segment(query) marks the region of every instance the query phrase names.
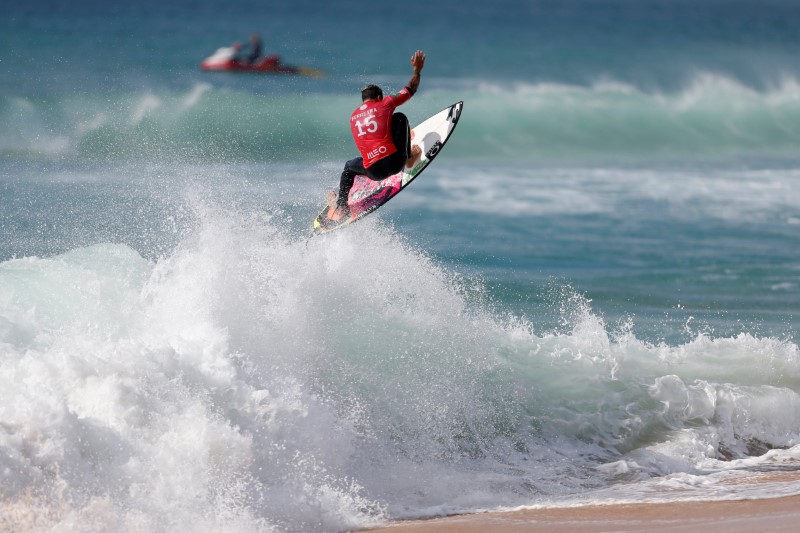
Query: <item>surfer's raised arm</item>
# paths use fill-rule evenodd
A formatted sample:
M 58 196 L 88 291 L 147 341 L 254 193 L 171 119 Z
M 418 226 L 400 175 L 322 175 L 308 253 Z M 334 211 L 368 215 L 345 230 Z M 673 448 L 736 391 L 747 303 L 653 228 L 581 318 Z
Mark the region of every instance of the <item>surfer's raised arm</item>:
M 411 58 L 411 64 L 414 70 L 413 77 L 408 81 L 407 87 L 412 94 L 416 93 L 418 89 L 420 81 L 420 74 L 424 66 L 426 55 L 421 50 L 417 50 Z

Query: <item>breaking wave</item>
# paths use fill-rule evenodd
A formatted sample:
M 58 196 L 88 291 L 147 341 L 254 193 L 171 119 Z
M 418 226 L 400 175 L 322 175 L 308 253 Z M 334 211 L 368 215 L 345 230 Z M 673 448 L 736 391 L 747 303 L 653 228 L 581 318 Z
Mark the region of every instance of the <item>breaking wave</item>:
M 549 294 L 562 319 L 556 331 L 539 330 L 537 324 L 496 311 L 481 285 L 466 281 L 369 219 L 341 234 L 305 242 L 289 236 L 279 219 L 237 213 L 194 199 L 192 203 L 198 226 L 162 258 L 149 260 L 123 244 L 96 244 L 55 256 L 10 259 L 0 266 L 0 525 L 45 530 L 54 525 L 125 530 L 244 530 L 329 531 L 364 527 L 395 518 L 555 500 L 625 479 L 716 469 L 770 448 L 790 448 L 800 443 L 800 350 L 790 341 L 749 335 L 715 338 L 701 334 L 681 345 L 651 344 L 634 337 L 631 323 L 610 328 L 583 297 L 565 286 Z
M 467 102 L 457 141 L 447 152 L 464 157 L 540 159 L 570 157 L 638 156 L 652 157 L 781 154 L 793 155 L 800 140 L 800 83 L 790 76 L 769 87 L 756 89 L 720 75 L 702 74 L 681 90 L 669 92 L 641 89 L 632 85 L 610 81 L 587 86 L 541 83 L 495 84 L 481 80 L 430 79 L 415 103 L 406 112 L 416 122 L 459 99 Z M 183 92 L 153 90 L 142 94 L 101 95 L 81 94 L 37 98 L 18 95 L 0 97 L 0 153 L 50 157 L 277 161 L 342 159 L 353 152 L 345 119 L 354 105 L 354 96 L 334 93 L 289 93 L 261 94 L 200 83 Z

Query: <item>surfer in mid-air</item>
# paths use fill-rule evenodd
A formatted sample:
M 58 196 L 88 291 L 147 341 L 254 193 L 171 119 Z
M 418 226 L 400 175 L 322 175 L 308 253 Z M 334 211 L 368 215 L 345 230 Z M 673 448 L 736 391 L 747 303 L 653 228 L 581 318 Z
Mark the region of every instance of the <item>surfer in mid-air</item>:
M 395 108 L 408 101 L 417 91 L 426 57 L 422 51 L 417 50 L 411 58 L 413 74 L 407 85 L 398 92 L 384 97 L 381 88 L 371 83 L 362 90 L 362 104 L 351 115 L 350 122 L 353 138 L 361 156 L 346 162 L 340 180 L 338 194 L 332 191 L 329 201 L 332 206 L 335 195 L 336 209 L 332 219 L 339 220 L 350 216 L 348 197 L 356 175 L 363 175 L 374 181 L 381 181 L 401 171 L 404 166 L 412 167 L 421 154 L 420 146 L 411 146 L 410 129 L 408 119 L 403 113 L 394 112 Z

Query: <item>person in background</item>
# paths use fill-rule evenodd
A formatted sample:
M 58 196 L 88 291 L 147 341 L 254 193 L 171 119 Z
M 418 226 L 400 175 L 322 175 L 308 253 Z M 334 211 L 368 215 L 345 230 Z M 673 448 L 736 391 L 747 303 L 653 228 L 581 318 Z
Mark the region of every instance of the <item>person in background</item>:
M 262 55 L 262 42 L 259 34 L 255 32 L 251 34 L 247 47 L 242 47 L 238 41 L 233 44 L 232 47 L 235 53 L 234 60 L 240 64 L 246 66 L 250 66 L 256 63 Z

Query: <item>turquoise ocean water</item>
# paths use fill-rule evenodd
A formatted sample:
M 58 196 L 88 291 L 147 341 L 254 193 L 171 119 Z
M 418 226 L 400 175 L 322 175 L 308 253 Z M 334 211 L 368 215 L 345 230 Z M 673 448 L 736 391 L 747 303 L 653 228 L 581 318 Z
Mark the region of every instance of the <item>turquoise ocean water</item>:
M 800 39 L 800 7 L 789 1 L 686 0 L 450 1 L 373 6 L 358 2 L 88 2 L 46 2 L 0 6 L 0 512 L 13 527 L 129 530 L 340 531 L 397 519 L 518 505 L 561 505 L 581 501 L 754 497 L 800 492 L 800 486 L 767 484 L 733 493 L 732 482 L 758 471 L 793 468 L 800 457 Z M 420 91 L 403 109 L 414 123 L 460 99 L 466 103 L 457 131 L 434 165 L 396 200 L 353 227 L 307 242 L 311 221 L 346 160 L 355 155 L 347 121 L 364 83 L 399 89 L 410 76 L 409 58 L 417 47 L 429 53 Z M 286 63 L 324 70 L 324 79 L 202 73 L 201 59 L 256 30 Z

